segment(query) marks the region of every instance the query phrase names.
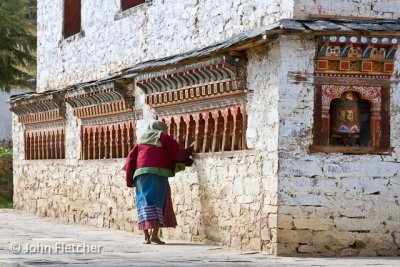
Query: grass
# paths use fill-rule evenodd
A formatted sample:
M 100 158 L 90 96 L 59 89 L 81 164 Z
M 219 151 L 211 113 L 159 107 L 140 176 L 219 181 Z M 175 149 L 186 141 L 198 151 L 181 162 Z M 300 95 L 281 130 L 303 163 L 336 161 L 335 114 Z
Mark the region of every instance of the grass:
M 0 202 L 0 209 L 12 209 L 13 207 L 13 202 L 11 201 L 3 201 L 5 202 Z
M 4 147 L 0 147 L 0 155 L 12 155 L 12 149 L 10 148 Z

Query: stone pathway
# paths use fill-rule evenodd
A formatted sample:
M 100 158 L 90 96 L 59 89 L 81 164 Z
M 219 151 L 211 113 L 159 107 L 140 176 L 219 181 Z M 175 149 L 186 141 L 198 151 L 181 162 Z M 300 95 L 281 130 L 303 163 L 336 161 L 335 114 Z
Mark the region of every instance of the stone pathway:
M 276 257 L 256 252 L 244 252 L 227 250 L 220 247 L 169 240 L 167 245 L 148 245 L 142 244 L 143 238 L 127 232 L 76 225 L 58 223 L 49 218 L 41 218 L 12 210 L 2 209 L 0 213 L 0 267 L 37 266 L 236 266 L 353 266 L 400 266 L 400 258 L 300 258 Z

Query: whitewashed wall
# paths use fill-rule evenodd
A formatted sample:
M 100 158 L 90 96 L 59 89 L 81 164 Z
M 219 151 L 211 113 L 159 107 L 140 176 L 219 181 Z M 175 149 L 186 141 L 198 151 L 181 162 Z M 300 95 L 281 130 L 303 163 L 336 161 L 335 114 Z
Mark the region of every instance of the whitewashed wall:
M 333 15 L 344 16 L 367 17 L 374 18 L 397 19 L 400 9 L 399 0 L 327 0 L 295 0 L 294 3 L 293 15 L 297 18 L 306 18 L 310 15 Z
M 100 1 L 82 0 L 82 28 L 84 36 L 80 35 L 64 40 L 62 34 L 63 24 L 63 0 L 38 0 L 38 91 L 42 91 L 59 88 L 79 82 L 102 78 L 122 69 L 143 61 L 172 55 L 203 47 L 230 37 L 246 30 L 269 24 L 283 17 L 290 17 L 293 9 L 292 1 L 227 0 L 223 1 L 201 0 L 154 0 L 152 5 L 143 4 L 127 11 L 128 15 L 122 18 L 115 18 L 121 15 L 120 8 L 120 0 L 106 0 Z
M 282 18 L 307 18 L 309 14 L 321 14 L 357 16 L 368 16 L 386 18 L 396 18 L 400 10 L 400 6 L 396 0 L 344 0 L 340 1 L 318 0 L 282 0 L 276 1 L 244 0 L 227 0 L 223 1 L 203 0 L 184 0 L 180 1 L 166 0 L 154 0 L 151 5 L 144 4 L 120 13 L 120 0 L 108 0 L 100 1 L 82 0 L 82 29 L 84 33 L 65 40 L 62 35 L 63 11 L 63 0 L 38 0 L 38 91 L 57 89 L 80 82 L 103 78 L 122 69 L 143 61 L 164 57 L 200 48 L 225 39 L 244 31 L 264 25 L 268 25 Z
M 313 73 L 314 40 L 296 37 L 281 37 L 281 81 L 279 93 L 279 137 L 278 220 L 278 250 L 280 254 L 309 253 L 309 254 L 351 256 L 400 255 L 400 208 L 398 200 L 400 195 L 400 163 L 399 159 L 400 145 L 400 119 L 399 104 L 400 92 L 398 83 L 393 83 L 391 89 L 391 145 L 394 149 L 393 155 L 343 155 L 339 153 L 320 153 L 308 154 L 308 147 L 312 142 L 314 95 L 312 80 L 307 83 L 293 84 L 285 77 L 289 71 Z M 399 53 L 397 53 L 396 64 L 396 74 L 399 70 Z M 284 56 L 290 50 L 290 57 Z

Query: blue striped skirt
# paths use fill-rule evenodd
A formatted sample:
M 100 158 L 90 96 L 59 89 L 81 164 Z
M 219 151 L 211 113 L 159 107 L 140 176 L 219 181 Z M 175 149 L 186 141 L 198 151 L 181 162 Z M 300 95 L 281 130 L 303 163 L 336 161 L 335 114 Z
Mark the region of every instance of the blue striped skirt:
M 136 205 L 138 216 L 138 221 L 139 225 L 148 222 L 157 221 L 157 225 L 161 226 L 164 225 L 164 219 L 163 212 L 165 208 L 166 199 L 169 186 L 168 185 L 168 178 L 163 176 L 148 173 L 140 175 L 135 178 L 136 198 Z

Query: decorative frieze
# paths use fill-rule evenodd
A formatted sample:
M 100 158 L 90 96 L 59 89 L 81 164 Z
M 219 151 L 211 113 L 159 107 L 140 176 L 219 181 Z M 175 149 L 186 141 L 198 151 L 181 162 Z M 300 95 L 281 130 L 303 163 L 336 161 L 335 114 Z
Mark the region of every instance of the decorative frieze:
M 41 94 L 32 93 L 18 96 L 10 99 L 11 109 L 18 117 L 18 121 L 23 125 L 24 131 L 24 140 L 25 160 L 54 159 L 65 159 L 65 136 L 64 132 L 65 120 L 65 113 L 64 92 L 60 91 L 52 91 Z
M 134 100 L 133 93 L 125 89 L 118 81 L 107 81 L 103 83 L 74 88 L 66 92 L 65 101 L 71 105 L 74 110 L 74 115 L 82 120 L 81 140 L 82 144 L 81 159 L 85 160 L 92 159 L 100 159 L 121 158 L 126 157 L 135 144 L 135 121 L 140 112 L 134 110 Z
M 29 93 L 15 97 L 10 99 L 10 104 L 11 106 L 10 110 L 18 116 L 18 121 L 25 125 L 39 123 L 45 123 L 47 122 L 65 120 L 65 103 L 63 103 L 63 93 L 59 91 L 52 91 L 44 94 Z
M 191 104 L 195 102 L 205 102 L 210 100 L 244 95 L 245 91 L 245 62 L 243 59 L 229 56 L 222 56 L 205 61 L 179 67 L 173 69 L 145 74 L 138 76 L 136 80 L 139 87 L 143 89 L 146 94 L 146 103 L 156 109 L 156 113 L 161 108 L 174 106 Z
M 83 87 L 75 87 L 66 92 L 64 101 L 71 105 L 74 110 L 74 115 L 81 119 L 95 118 L 102 116 L 107 116 L 124 113 L 128 113 L 133 111 L 134 97 L 116 81 L 108 81 L 101 84 L 90 85 Z
M 398 39 L 394 37 L 378 37 L 356 36 L 324 36 L 322 39 L 322 44 L 318 52 L 318 57 L 316 67 L 316 76 L 341 77 L 349 77 L 349 75 L 359 78 L 373 78 L 388 79 L 394 70 L 394 58 L 398 45 Z

